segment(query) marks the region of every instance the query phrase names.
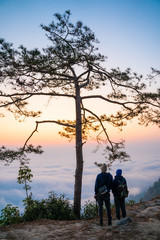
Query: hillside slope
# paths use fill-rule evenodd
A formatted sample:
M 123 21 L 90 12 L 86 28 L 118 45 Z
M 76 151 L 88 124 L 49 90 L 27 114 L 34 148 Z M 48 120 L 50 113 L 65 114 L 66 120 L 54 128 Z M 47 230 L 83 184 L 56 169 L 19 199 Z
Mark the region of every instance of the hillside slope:
M 153 186 L 150 187 L 146 192 L 143 198 L 141 199 L 144 201 L 145 201 L 149 200 L 158 196 L 160 196 L 160 177 L 159 180 L 155 182 L 154 182 Z

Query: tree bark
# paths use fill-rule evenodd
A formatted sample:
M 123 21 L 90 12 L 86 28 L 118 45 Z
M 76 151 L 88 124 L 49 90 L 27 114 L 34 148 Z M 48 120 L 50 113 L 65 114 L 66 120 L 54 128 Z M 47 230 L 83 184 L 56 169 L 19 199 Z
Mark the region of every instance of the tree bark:
M 82 130 L 81 111 L 81 105 L 80 90 L 79 86 L 76 86 L 76 98 L 75 102 L 76 106 L 76 164 L 75 177 L 74 196 L 74 212 L 77 218 L 80 219 L 81 203 L 82 184 L 83 165 L 83 161 L 82 142 Z

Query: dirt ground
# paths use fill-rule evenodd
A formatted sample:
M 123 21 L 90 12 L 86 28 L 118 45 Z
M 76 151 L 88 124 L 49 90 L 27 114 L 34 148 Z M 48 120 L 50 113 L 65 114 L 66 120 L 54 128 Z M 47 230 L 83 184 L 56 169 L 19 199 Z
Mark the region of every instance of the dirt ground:
M 114 218 L 112 226 L 108 226 L 106 217 L 104 215 L 104 226 L 99 226 L 99 219 L 97 218 L 90 220 L 63 221 L 49 220 L 41 220 L 30 222 L 17 224 L 10 226 L 0 227 L 0 239 L 3 240 L 52 240 L 50 239 L 59 240 L 104 240 L 109 239 L 116 240 L 120 239 L 127 240 L 149 240 L 151 239 L 160 240 L 160 197 L 151 201 L 136 204 L 132 206 L 127 207 L 127 218 L 116 222 Z

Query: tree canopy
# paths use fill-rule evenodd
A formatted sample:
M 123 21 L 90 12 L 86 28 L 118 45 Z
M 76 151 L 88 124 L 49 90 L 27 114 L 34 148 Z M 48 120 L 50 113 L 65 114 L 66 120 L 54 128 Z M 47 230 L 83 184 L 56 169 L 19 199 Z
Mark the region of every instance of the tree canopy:
M 105 123 L 110 124 L 115 127 L 121 128 L 127 124 L 127 122 L 134 118 L 138 118 L 140 124 L 144 124 L 146 126 L 151 123 L 160 126 L 160 115 L 159 111 L 160 101 L 160 91 L 154 92 L 148 86 L 148 82 L 153 79 L 144 79 L 143 76 L 132 72 L 128 67 L 124 72 L 118 68 L 108 71 L 106 67 L 106 57 L 99 53 L 97 46 L 99 42 L 90 28 L 86 26 L 80 21 L 74 24 L 70 22 L 70 18 L 71 14 L 69 10 L 62 14 L 55 14 L 55 20 L 51 22 L 48 26 L 41 24 L 41 28 L 45 31 L 46 36 L 51 44 L 41 50 L 37 49 L 29 50 L 21 44 L 18 49 L 14 49 L 13 44 L 7 43 L 4 39 L 0 39 L 0 107 L 5 108 L 10 111 L 18 117 L 23 115 L 27 117 L 39 117 L 42 111 L 37 108 L 34 112 L 27 109 L 28 100 L 35 96 L 40 97 L 44 96 L 53 97 L 60 96 L 58 97 L 70 98 L 75 101 L 75 120 L 50 120 L 36 121 L 36 127 L 26 141 L 21 149 L 16 153 L 9 150 L 4 147 L 1 148 L 1 159 L 15 160 L 16 156 L 24 156 L 25 152 L 30 152 L 41 153 L 43 149 L 28 144 L 29 140 L 38 129 L 39 124 L 48 123 L 52 122 L 63 126 L 63 131 L 59 132 L 61 136 L 65 136 L 69 139 L 76 138 L 76 157 L 75 194 L 79 199 L 75 201 L 75 212 L 78 217 L 80 210 L 80 202 L 83 166 L 83 159 L 82 146 L 87 139 L 89 131 L 97 132 L 97 142 L 100 142 L 100 136 L 103 132 L 107 141 L 106 149 L 108 165 L 112 164 L 116 159 L 125 160 L 129 157 L 124 150 L 124 141 L 118 142 L 112 141 L 105 126 Z M 99 115 L 86 107 L 84 102 L 91 99 L 100 99 L 115 106 L 119 106 L 120 110 L 113 114 L 107 114 Z M 106 94 L 91 94 L 94 89 L 106 89 Z

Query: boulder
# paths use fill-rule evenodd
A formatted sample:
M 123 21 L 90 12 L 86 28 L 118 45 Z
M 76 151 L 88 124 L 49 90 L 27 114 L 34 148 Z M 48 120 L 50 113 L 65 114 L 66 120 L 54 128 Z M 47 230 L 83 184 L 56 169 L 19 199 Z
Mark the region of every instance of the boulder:
M 154 217 L 158 215 L 160 215 L 160 206 L 152 206 L 154 207 L 149 207 L 137 214 L 139 215 L 136 216 L 146 218 L 150 218 Z
M 113 223 L 112 226 L 116 226 L 125 225 L 131 222 L 132 222 L 132 218 L 128 217 L 124 218 Z

